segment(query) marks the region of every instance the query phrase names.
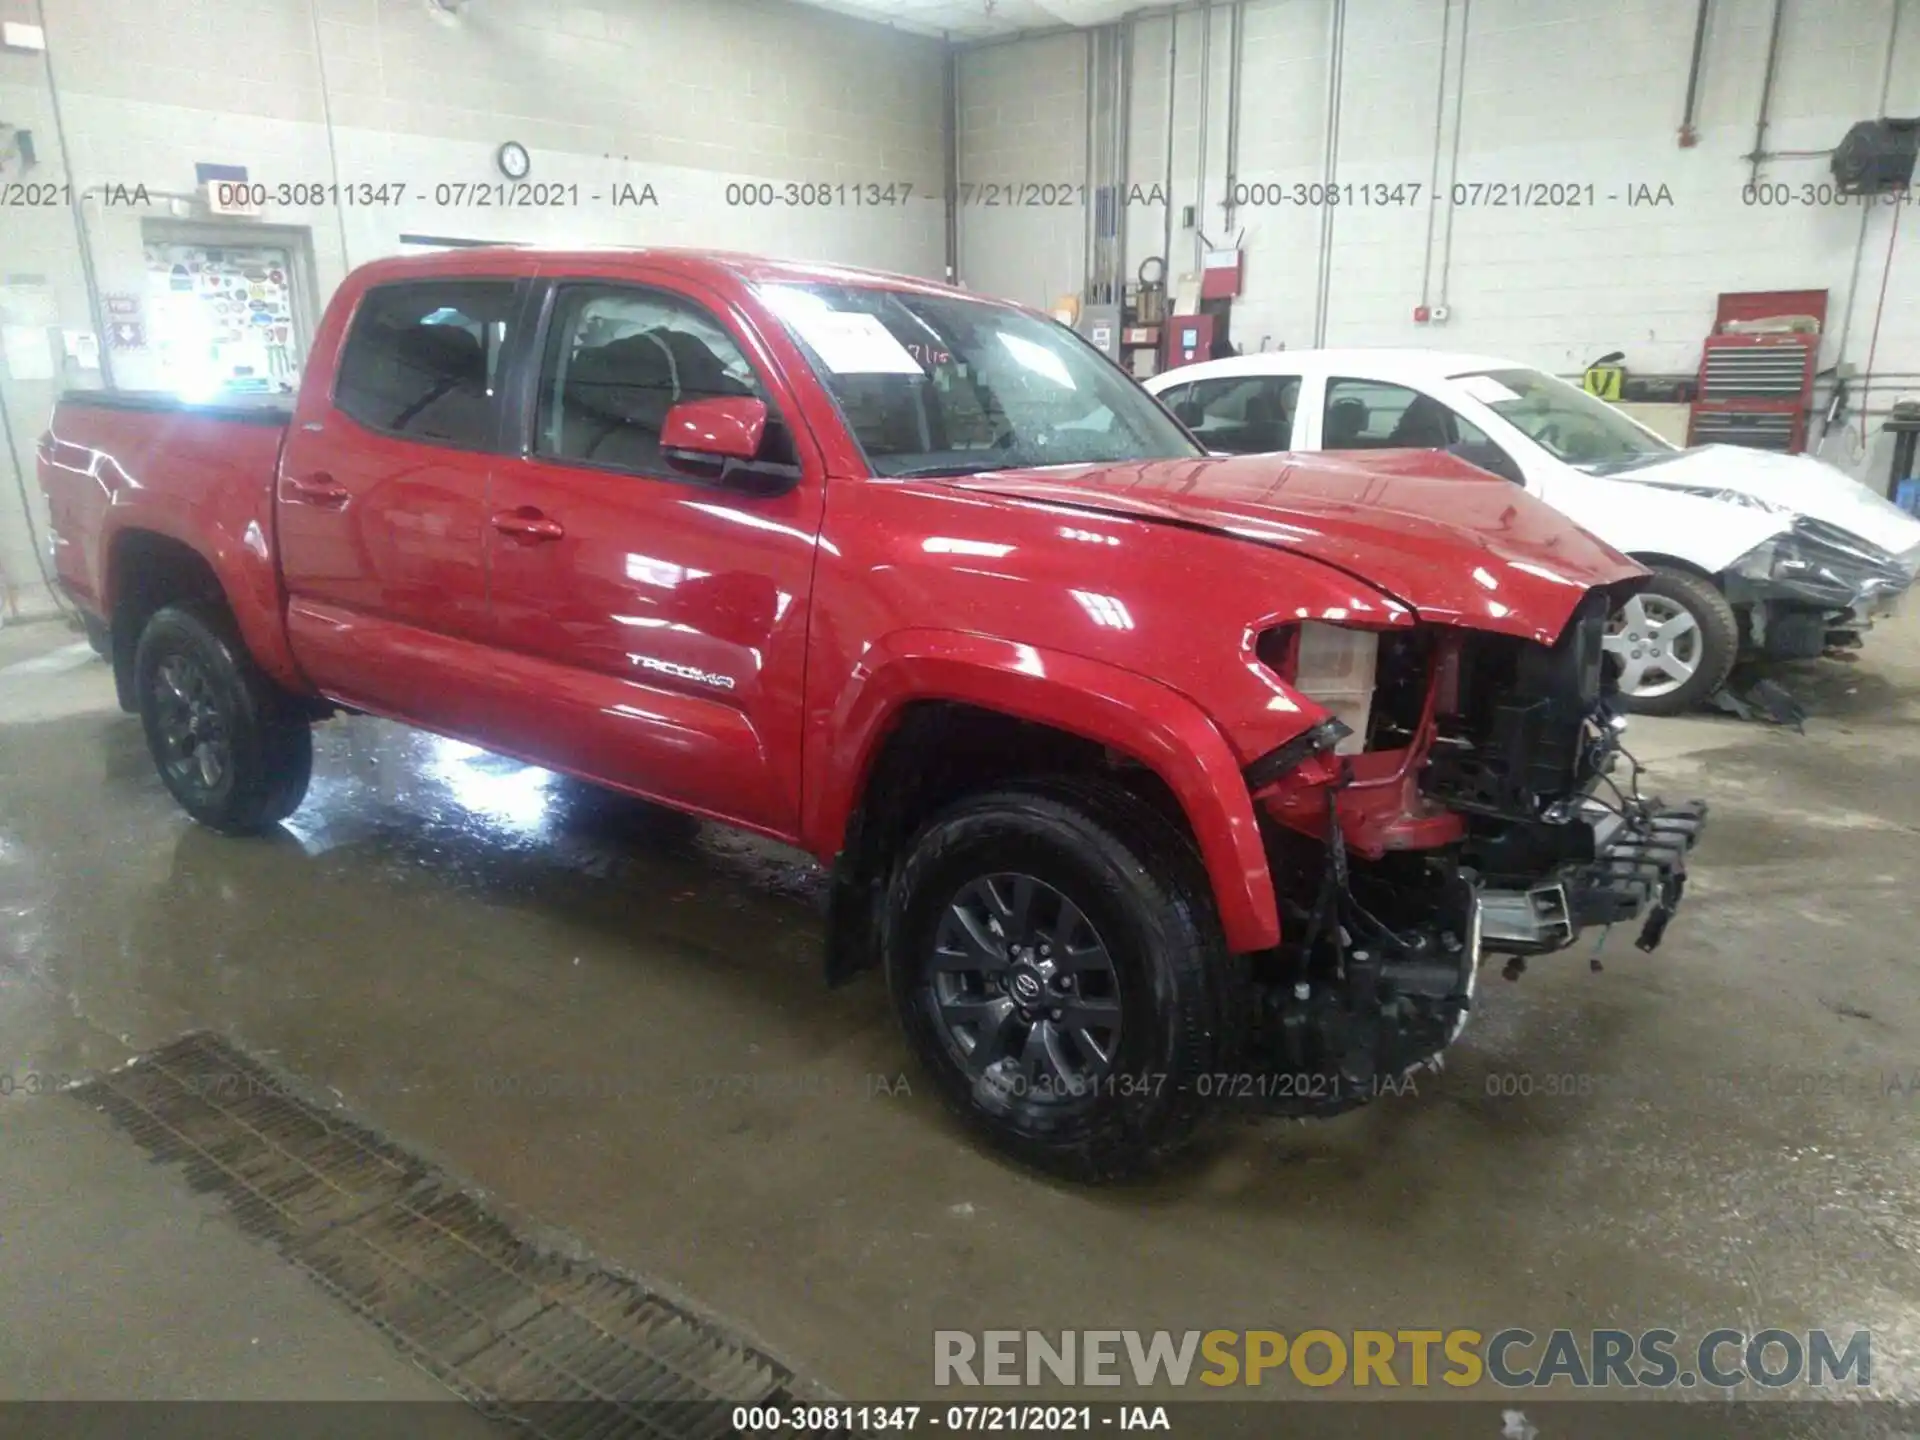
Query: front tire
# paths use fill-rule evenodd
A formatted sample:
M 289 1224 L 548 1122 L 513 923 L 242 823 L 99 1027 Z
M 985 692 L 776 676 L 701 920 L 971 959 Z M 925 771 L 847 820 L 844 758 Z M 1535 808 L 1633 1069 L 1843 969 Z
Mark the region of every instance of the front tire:
M 1705 577 L 1672 567 L 1652 565 L 1652 580 L 1610 616 L 1604 649 L 1618 662 L 1618 707 L 1632 714 L 1677 715 L 1700 706 L 1726 682 L 1739 653 L 1739 626 L 1733 610 L 1721 591 Z
M 1027 1164 L 1078 1180 L 1106 1180 L 1157 1168 L 1189 1142 L 1205 1110 L 1202 1075 L 1225 1066 L 1228 1029 L 1220 1015 L 1231 965 L 1197 855 L 1168 821 L 1125 790 L 1099 782 L 1065 781 L 980 795 L 953 806 L 919 831 L 889 890 L 882 944 L 890 992 L 907 1040 L 947 1105 L 993 1145 Z
M 135 683 L 143 729 L 160 777 L 181 807 L 200 824 L 226 834 L 256 834 L 292 814 L 306 794 L 312 767 L 311 725 L 297 705 L 256 666 L 227 613 L 217 606 L 193 602 L 164 607 L 151 617 L 141 635 L 135 657 Z

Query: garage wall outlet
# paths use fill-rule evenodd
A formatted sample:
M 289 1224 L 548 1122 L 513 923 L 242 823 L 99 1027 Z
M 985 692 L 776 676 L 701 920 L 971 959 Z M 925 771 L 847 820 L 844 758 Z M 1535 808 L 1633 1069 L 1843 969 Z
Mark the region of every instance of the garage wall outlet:
M 34 24 L 8 21 L 0 25 L 0 48 L 44 53 L 46 47 L 43 28 Z

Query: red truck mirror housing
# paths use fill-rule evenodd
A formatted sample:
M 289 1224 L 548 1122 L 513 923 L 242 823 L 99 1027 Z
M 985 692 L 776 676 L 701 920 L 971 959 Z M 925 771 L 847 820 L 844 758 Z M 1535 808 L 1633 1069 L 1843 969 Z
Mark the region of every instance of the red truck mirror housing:
M 765 454 L 770 422 L 768 406 L 756 397 L 718 396 L 677 403 L 668 412 L 661 432 L 661 455 L 669 465 L 685 474 L 757 495 L 775 495 L 790 489 L 801 478 L 798 466 Z
M 761 400 L 750 397 L 721 396 L 681 402 L 669 409 L 662 431 L 660 444 L 663 452 L 676 452 L 704 459 L 752 460 L 758 456 L 768 420 L 768 408 Z

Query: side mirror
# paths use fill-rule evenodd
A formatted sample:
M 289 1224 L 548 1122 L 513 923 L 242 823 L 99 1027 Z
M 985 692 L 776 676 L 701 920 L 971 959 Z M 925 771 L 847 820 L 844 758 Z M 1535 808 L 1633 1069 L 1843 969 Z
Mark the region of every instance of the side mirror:
M 756 397 L 720 396 L 682 402 L 670 408 L 661 430 L 661 455 L 669 466 L 689 476 L 762 495 L 778 494 L 793 487 L 801 477 L 798 466 L 762 458 L 770 417 L 767 405 Z
M 677 464 L 682 455 L 698 460 L 753 460 L 758 454 L 769 416 L 765 403 L 755 398 L 722 396 L 681 402 L 669 409 L 662 429 L 660 445 L 670 460 Z

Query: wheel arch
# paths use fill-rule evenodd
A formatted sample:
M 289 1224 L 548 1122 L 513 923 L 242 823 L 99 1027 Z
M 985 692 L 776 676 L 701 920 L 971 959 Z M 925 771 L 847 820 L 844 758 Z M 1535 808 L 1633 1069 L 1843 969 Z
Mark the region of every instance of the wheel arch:
M 1650 569 L 1658 567 L 1681 571 L 1706 581 L 1724 592 L 1724 587 L 1718 575 L 1697 563 L 1675 555 L 1643 549 L 1628 552 L 1630 558 Z
M 923 630 L 888 637 L 865 656 L 866 675 L 821 723 L 809 756 L 802 825 L 807 847 L 835 864 L 829 979 L 843 978 L 872 959 L 864 921 L 889 853 L 919 821 L 976 782 L 1075 768 L 1102 768 L 1125 778 L 1134 790 L 1182 825 L 1200 853 L 1230 949 L 1240 952 L 1269 948 L 1280 938 L 1277 905 L 1253 803 L 1236 757 L 1211 719 L 1189 699 L 1157 682 L 1099 661 L 971 635 Z
M 230 607 L 220 577 L 210 561 L 194 547 L 171 535 L 141 527 L 124 527 L 109 539 L 103 598 L 110 630 L 109 648 L 119 704 L 130 713 L 137 708 L 133 685 L 134 658 L 140 637 L 152 615 L 169 604 L 201 599 Z
M 250 653 L 269 676 L 291 691 L 308 689 L 287 648 L 275 590 L 263 595 L 257 582 L 251 584 L 235 556 L 208 548 L 162 526 L 145 522 L 121 525 L 106 537 L 101 601 L 110 629 L 110 654 L 121 708 L 133 710 L 132 665 L 140 634 L 151 615 L 168 604 L 195 599 L 221 604 L 232 617 Z

